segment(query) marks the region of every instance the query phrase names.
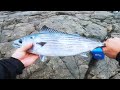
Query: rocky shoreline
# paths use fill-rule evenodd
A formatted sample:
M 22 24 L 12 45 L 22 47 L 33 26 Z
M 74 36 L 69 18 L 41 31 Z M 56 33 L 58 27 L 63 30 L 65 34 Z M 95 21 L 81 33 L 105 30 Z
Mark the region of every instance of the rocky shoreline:
M 75 33 L 88 37 L 97 39 L 101 41 L 105 39 L 108 35 L 108 37 L 113 36 L 120 36 L 120 12 L 116 11 L 21 11 L 16 11 L 12 12 L 8 11 L 1 11 L 0 14 L 0 59 L 10 57 L 12 53 L 16 50 L 12 47 L 12 41 L 23 36 L 28 35 L 34 33 L 38 33 L 40 28 L 44 25 L 46 25 L 49 27 L 72 34 Z M 112 60 L 106 56 L 105 60 L 97 61 L 94 65 L 90 66 L 89 67 L 90 58 L 85 58 L 79 55 L 75 55 L 77 56 L 63 57 L 64 58 L 56 57 L 47 57 L 48 61 L 44 63 L 38 61 L 34 64 L 29 67 L 25 69 L 21 75 L 17 76 L 18 79 L 85 79 L 83 78 L 90 79 L 119 79 L 120 77 L 119 73 L 120 71 L 117 60 Z

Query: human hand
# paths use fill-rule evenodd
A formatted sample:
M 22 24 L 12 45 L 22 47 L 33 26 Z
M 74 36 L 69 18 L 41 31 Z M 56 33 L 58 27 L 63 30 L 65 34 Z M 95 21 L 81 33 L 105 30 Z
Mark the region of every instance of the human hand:
M 26 67 L 34 63 L 39 57 L 38 55 L 32 54 L 27 52 L 28 49 L 32 48 L 32 43 L 28 44 L 16 50 L 14 54 L 13 53 L 12 57 L 17 59 L 21 61 L 24 65 Z
M 106 55 L 107 56 L 111 58 L 115 59 L 117 55 L 120 51 L 120 38 L 111 38 L 107 40 L 103 43 L 105 43 L 105 47 L 103 47 L 103 50 Z

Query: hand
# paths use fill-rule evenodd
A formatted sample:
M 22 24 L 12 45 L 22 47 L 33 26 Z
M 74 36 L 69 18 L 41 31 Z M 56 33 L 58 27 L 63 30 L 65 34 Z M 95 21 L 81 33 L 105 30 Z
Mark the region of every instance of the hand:
M 106 55 L 107 56 L 111 58 L 115 59 L 117 55 L 120 51 L 120 38 L 111 38 L 109 39 L 104 42 L 106 46 L 102 48 L 104 49 L 103 50 Z
M 28 44 L 16 50 L 14 54 L 13 53 L 12 57 L 17 59 L 21 61 L 24 65 L 26 67 L 34 63 L 39 57 L 38 55 L 32 54 L 27 52 L 28 49 L 32 48 L 32 43 Z

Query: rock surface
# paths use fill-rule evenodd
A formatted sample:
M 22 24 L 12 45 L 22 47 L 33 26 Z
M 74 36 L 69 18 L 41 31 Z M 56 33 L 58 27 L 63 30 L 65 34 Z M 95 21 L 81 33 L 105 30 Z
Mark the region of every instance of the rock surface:
M 8 11 L 1 11 L 0 14 L 0 59 L 5 58 L 7 58 L 11 56 L 15 49 L 12 46 L 12 41 L 13 41 L 18 38 L 34 33 L 38 33 L 40 29 L 43 25 L 47 25 L 47 26 L 55 29 L 73 34 L 79 34 L 87 37 L 91 37 L 97 39 L 102 40 L 106 37 L 110 35 L 116 34 L 120 35 L 120 12 L 96 11 L 23 11 L 25 12 L 17 11 L 12 12 Z M 97 61 L 94 64 L 90 65 L 88 64 L 92 61 L 91 60 L 90 56 L 86 58 L 80 55 L 74 55 L 76 56 L 62 57 L 47 57 L 47 61 L 45 62 L 44 63 L 38 60 L 32 65 L 25 69 L 24 68 L 23 74 L 17 76 L 18 79 L 85 79 L 120 79 L 120 70 L 118 64 L 118 62 L 107 57 L 103 60 Z

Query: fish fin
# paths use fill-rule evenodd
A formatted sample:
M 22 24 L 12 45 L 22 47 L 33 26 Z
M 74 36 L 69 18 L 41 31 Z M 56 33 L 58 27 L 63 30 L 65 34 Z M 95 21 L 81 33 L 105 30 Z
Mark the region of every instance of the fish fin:
M 40 60 L 43 62 L 45 62 L 45 56 L 43 55 L 38 55 L 40 56 Z
M 81 36 L 78 34 L 71 34 L 75 36 Z
M 57 33 L 68 34 L 68 33 L 55 30 L 55 29 L 50 28 L 45 25 L 41 28 L 40 33 Z
M 35 43 L 38 44 L 42 46 L 43 46 L 47 43 L 45 42 L 40 42 L 38 43 L 39 42 Z
M 89 57 L 87 55 L 87 53 L 83 52 L 85 53 L 81 53 L 81 56 L 85 57 Z

